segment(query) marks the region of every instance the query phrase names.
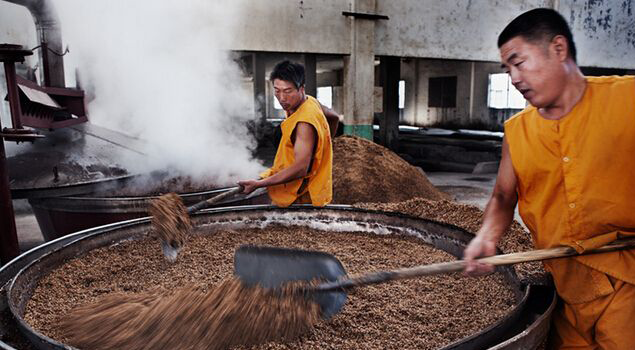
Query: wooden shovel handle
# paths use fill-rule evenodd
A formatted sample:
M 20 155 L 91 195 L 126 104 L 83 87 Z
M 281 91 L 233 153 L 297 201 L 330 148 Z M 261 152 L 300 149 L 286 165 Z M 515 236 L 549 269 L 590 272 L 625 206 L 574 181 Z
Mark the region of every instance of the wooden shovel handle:
M 395 280 L 408 279 L 423 276 L 457 272 L 463 271 L 467 263 L 465 260 L 456 260 L 458 261 L 447 262 L 413 267 L 387 271 L 380 271 L 359 276 L 348 279 L 324 283 L 317 286 L 312 290 L 319 291 L 325 291 L 337 289 L 346 289 L 358 286 L 382 283 Z M 523 252 L 498 255 L 477 259 L 478 262 L 489 264 L 497 266 L 552 259 L 577 255 L 584 255 L 601 253 L 630 248 L 635 246 L 635 239 L 626 239 L 613 242 L 602 247 L 579 254 L 572 248 L 567 246 Z
M 211 198 L 204 200 L 193 205 L 187 208 L 188 214 L 191 214 L 207 207 L 224 199 L 232 196 L 241 192 L 243 189 L 240 185 Z

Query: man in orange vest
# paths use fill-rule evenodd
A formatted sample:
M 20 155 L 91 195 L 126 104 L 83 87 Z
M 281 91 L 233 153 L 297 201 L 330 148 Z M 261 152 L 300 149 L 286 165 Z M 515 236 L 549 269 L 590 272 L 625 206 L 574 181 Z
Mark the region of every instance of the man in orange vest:
M 501 33 L 498 40 L 502 65 L 508 72 L 514 85 L 531 105 L 506 121 L 501 164 L 494 190 L 485 210 L 482 226 L 463 254 L 468 263 L 465 273 L 475 275 L 494 271 L 492 266 L 475 262 L 475 258 L 495 254 L 496 243 L 512 222 L 516 203 L 537 249 L 564 245 L 573 247 L 579 252 L 599 247 L 621 237 L 635 235 L 635 76 L 584 77 L 576 64 L 576 51 L 571 32 L 563 17 L 552 9 L 535 9 L 518 16 Z M 553 317 L 553 330 L 550 342 L 551 347 L 563 349 L 635 349 L 635 336 L 631 333 L 635 322 L 635 253 L 632 249 L 610 253 L 549 260 L 544 262 L 545 267 L 552 275 L 560 300 Z
M 262 173 L 260 179 L 239 181 L 239 185 L 244 187 L 243 193 L 248 194 L 261 187 L 267 187 L 269 196 L 274 205 L 285 207 L 295 203 L 305 203 L 323 207 L 332 200 L 332 148 L 331 135 L 335 134 L 339 120 L 339 115 L 321 104 L 313 97 L 305 93 L 305 79 L 304 66 L 284 60 L 276 65 L 270 76 L 275 95 L 286 114 L 286 119 L 281 123 L 282 135 L 272 168 Z

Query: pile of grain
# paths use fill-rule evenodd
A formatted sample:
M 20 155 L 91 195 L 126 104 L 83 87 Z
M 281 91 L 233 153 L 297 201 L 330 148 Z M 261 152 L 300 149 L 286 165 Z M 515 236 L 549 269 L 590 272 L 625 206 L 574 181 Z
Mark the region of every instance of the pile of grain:
M 360 202 L 381 202 L 386 203 L 403 201 L 419 197 L 435 200 L 448 199 L 446 195 L 433 186 L 422 171 L 412 166 L 396 154 L 380 145 L 364 139 L 352 136 L 342 136 L 333 139 L 333 203 L 342 204 L 352 204 Z
M 434 201 L 421 198 L 418 198 L 399 203 L 359 203 L 354 206 L 361 208 L 401 213 L 417 217 L 454 225 L 462 228 L 469 232 L 476 233 L 482 224 L 483 212 L 477 207 L 445 200 L 439 201 Z M 534 249 L 530 235 L 518 222 L 514 221 L 496 246 L 504 253 L 509 253 L 526 251 Z M 540 261 L 514 265 L 520 279 L 527 283 L 540 284 L 550 284 L 547 273 L 544 269 Z
M 233 274 L 233 253 L 242 244 L 280 246 L 323 251 L 333 254 L 341 260 L 349 274 L 353 274 L 454 260 L 450 255 L 424 244 L 414 237 L 382 236 L 371 234 L 321 232 L 302 227 L 269 226 L 266 230 L 251 229 L 190 235 L 175 265 L 165 262 L 153 239 L 123 242 L 111 247 L 93 250 L 84 256 L 70 261 L 43 277 L 26 307 L 25 318 L 35 329 L 59 341 L 69 342 L 59 325 L 75 307 L 101 300 L 106 295 L 114 293 L 130 294 L 149 293 L 170 294 L 184 286 L 193 285 L 206 292 Z M 503 316 L 516 303 L 513 293 L 500 274 L 495 274 L 477 279 L 451 274 L 358 288 L 350 293 L 342 311 L 327 322 L 319 322 L 312 331 L 293 341 L 272 341 L 248 349 L 357 349 L 361 346 L 368 349 L 402 348 L 419 349 L 435 349 L 482 330 Z
M 223 349 L 238 345 L 260 344 L 269 341 L 291 341 L 312 328 L 319 321 L 319 306 L 303 297 L 292 285 L 275 293 L 258 288 L 246 288 L 236 278 L 229 278 L 207 293 L 195 287 L 182 289 L 170 295 L 158 295 L 154 293 L 144 293 L 132 295 L 118 294 L 108 295 L 94 303 L 75 308 L 62 322 L 61 328 L 71 345 L 85 349 Z

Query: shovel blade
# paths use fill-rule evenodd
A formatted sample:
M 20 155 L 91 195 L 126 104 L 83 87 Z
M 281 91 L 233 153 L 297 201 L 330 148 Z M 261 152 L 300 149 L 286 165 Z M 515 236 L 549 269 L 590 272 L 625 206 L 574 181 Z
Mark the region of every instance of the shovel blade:
M 234 258 L 234 273 L 242 282 L 249 286 L 254 286 L 258 285 L 264 288 L 276 289 L 288 281 L 311 281 L 317 279 L 325 281 L 333 281 L 346 276 L 346 271 L 338 259 L 328 253 L 295 249 L 248 245 L 236 250 Z M 328 292 L 315 292 L 310 296 L 321 308 L 323 318 L 327 319 L 339 312 L 346 301 L 346 291 L 330 291 Z

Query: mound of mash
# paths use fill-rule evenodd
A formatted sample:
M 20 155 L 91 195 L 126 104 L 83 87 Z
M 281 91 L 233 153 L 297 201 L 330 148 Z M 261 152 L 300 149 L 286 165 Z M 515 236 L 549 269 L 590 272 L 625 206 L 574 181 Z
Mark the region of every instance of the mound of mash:
M 388 203 L 404 201 L 415 198 L 424 198 L 434 200 L 446 199 L 449 197 L 432 185 L 422 170 L 412 166 L 395 153 L 380 145 L 359 137 L 345 135 L 333 139 L 333 203 L 340 204 L 352 204 L 362 202 L 377 202 Z

